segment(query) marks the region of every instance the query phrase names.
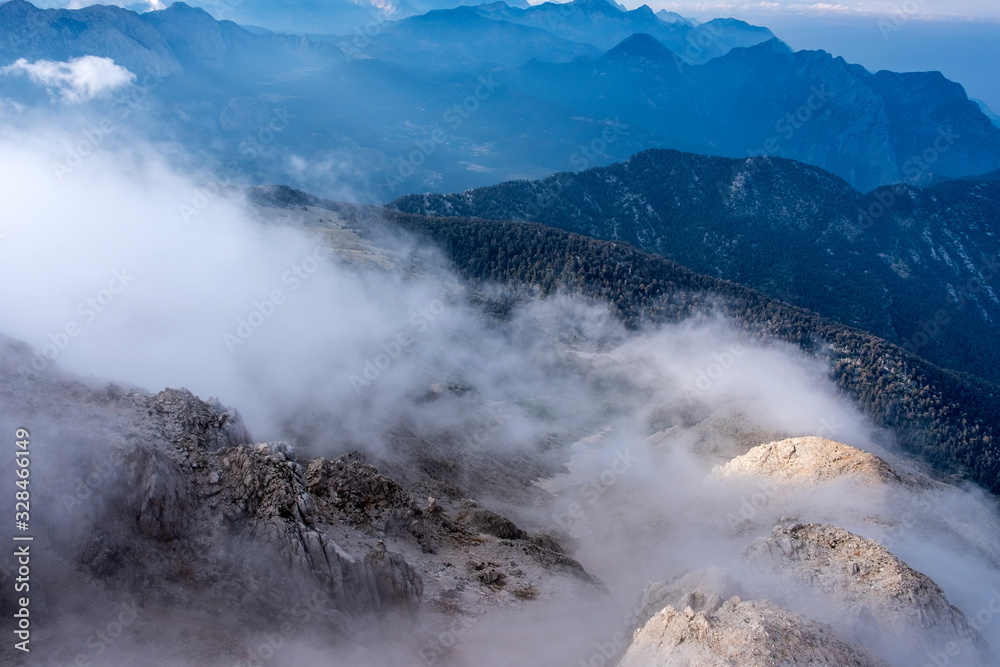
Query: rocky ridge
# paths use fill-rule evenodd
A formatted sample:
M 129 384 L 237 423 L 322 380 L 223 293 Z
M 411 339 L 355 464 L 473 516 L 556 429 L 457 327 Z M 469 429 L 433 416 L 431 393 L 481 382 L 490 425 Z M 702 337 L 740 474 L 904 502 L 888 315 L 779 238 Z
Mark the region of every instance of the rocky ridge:
M 618 665 L 797 665 L 801 664 L 900 665 L 923 664 L 930 656 L 943 655 L 959 658 L 962 665 L 990 666 L 997 663 L 978 626 L 948 601 L 941 587 L 922 573 L 912 568 L 878 542 L 836 526 L 784 519 L 767 535 L 754 540 L 742 551 L 742 561 L 736 570 L 693 571 L 669 581 L 648 584 L 631 620 L 632 642 L 619 657 Z M 902 491 L 933 488 L 933 484 L 910 473 L 898 473 L 882 457 L 820 437 L 801 437 L 762 444 L 711 471 L 712 483 L 732 484 L 752 480 L 771 489 L 771 499 L 780 504 L 782 490 L 835 488 L 846 483 L 857 488 L 886 487 Z M 809 504 L 800 504 L 799 511 L 809 513 Z
M 743 555 L 750 569 L 767 572 L 785 587 L 787 599 L 795 599 L 797 593 L 810 600 L 822 599 L 822 616 L 851 639 L 870 645 L 883 646 L 891 653 L 917 663 L 943 646 L 953 644 L 964 665 L 991 665 L 994 660 L 980 633 L 958 609 L 949 604 L 941 588 L 927 576 L 911 568 L 876 541 L 864 538 L 837 527 L 814 524 L 793 524 L 775 527 L 770 537 L 760 538 L 747 547 Z
M 199 660 L 254 663 L 243 637 L 273 630 L 294 609 L 305 617 L 290 624 L 288 634 L 310 632 L 342 646 L 378 630 L 380 617 L 394 618 L 414 634 L 405 642 L 419 642 L 456 616 L 474 618 L 495 608 L 515 607 L 571 589 L 600 594 L 601 585 L 547 535 L 527 533 L 510 520 L 469 500 L 417 500 L 403 485 L 380 472 L 363 453 L 353 452 L 333 458 L 302 459 L 286 442 L 255 442 L 238 413 L 213 399 L 203 401 L 185 389 L 168 389 L 155 394 L 110 384 L 95 386 L 65 375 L 52 366 L 36 372 L 31 366 L 31 349 L 5 338 L 0 349 L 0 415 L 35 427 L 32 438 L 60 445 L 38 456 L 48 478 L 35 487 L 36 498 L 59 511 L 46 516 L 41 548 L 49 555 L 37 567 L 36 601 L 47 599 L 52 612 L 99 600 L 101 609 L 134 604 L 139 619 L 131 629 L 141 641 L 155 643 L 163 629 L 154 621 L 178 607 L 187 610 L 171 629 L 188 635 L 184 645 Z M 55 615 L 42 617 L 41 636 L 51 648 L 37 657 L 45 664 L 69 664 L 75 657 L 48 633 L 68 625 Z M 9 597 L 11 571 L 1 571 L 0 609 L 12 612 L 15 601 Z M 208 640 L 196 625 L 200 617 L 210 618 L 216 634 Z
M 846 642 L 827 626 L 789 612 L 765 601 L 745 601 L 734 597 L 724 602 L 712 602 L 696 612 L 690 605 L 679 611 L 672 606 L 665 607 L 634 635 L 632 643 L 618 663 L 619 667 L 763 667 L 803 665 L 830 665 L 864 667 L 887 667 L 886 663 L 867 652 Z
M 712 471 L 713 475 L 723 478 L 768 477 L 777 481 L 804 484 L 819 484 L 841 478 L 848 478 L 869 485 L 901 483 L 901 478 L 886 462 L 874 455 L 843 444 L 816 437 L 798 437 L 759 445 L 747 453 Z

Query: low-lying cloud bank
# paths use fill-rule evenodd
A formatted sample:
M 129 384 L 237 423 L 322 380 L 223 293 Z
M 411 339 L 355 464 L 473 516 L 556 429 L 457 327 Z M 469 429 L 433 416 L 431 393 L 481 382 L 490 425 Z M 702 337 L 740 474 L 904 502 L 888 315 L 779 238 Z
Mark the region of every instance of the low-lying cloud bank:
M 194 217 L 184 214 L 200 185 L 174 170 L 149 146 L 90 155 L 85 169 L 62 175 L 52 165 L 72 136 L 50 129 L 0 140 L 0 175 L 8 191 L 0 234 L 0 331 L 36 348 L 28 370 L 43 371 L 54 363 L 69 372 L 157 389 L 182 386 L 238 408 L 258 440 L 289 439 L 321 455 L 360 446 L 391 459 L 393 431 L 402 425 L 418 435 L 457 434 L 474 447 L 538 455 L 543 442 L 556 442 L 565 468 L 537 484 L 552 496 L 544 506 L 499 503 L 526 525 L 552 532 L 577 545 L 576 557 L 610 586 L 610 599 L 585 605 L 561 601 L 539 605 L 536 613 L 469 630 L 457 655 L 468 664 L 579 664 L 614 642 L 644 583 L 708 566 L 735 568 L 748 538 L 735 532 L 733 519 L 764 524 L 788 512 L 841 522 L 860 533 L 893 538 L 896 553 L 935 579 L 971 618 L 986 604 L 982 592 L 1000 584 L 996 548 L 1000 535 L 988 531 L 981 550 L 954 546 L 974 533 L 966 526 L 948 525 L 947 517 L 994 516 L 987 501 L 956 490 L 937 491 L 932 512 L 923 508 L 921 491 L 850 496 L 830 491 L 783 498 L 767 489 L 705 485 L 710 470 L 768 435 L 820 435 L 869 450 L 893 445 L 836 392 L 823 362 L 786 345 L 750 343 L 733 324 L 710 313 L 648 331 L 628 332 L 601 306 L 566 295 L 524 304 L 502 322 L 483 313 L 439 254 L 401 237 L 382 249 L 392 266 L 359 263 L 318 229 L 260 219 L 238 196 L 210 198 Z M 888 518 L 887 529 L 863 520 L 870 512 Z

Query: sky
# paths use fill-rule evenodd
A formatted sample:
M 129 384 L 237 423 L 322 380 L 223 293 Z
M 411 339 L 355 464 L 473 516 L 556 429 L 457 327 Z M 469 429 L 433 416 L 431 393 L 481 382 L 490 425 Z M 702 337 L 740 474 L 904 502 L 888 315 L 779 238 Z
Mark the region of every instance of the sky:
M 1000 3 L 990 0 L 878 0 L 874 2 L 850 0 L 831 2 L 808 0 L 768 2 L 739 0 L 735 2 L 723 0 L 714 2 L 649 2 L 650 6 L 656 9 L 664 8 L 697 19 L 710 18 L 726 14 L 739 17 L 753 17 L 761 19 L 784 16 L 843 18 L 874 18 L 886 16 L 904 17 L 913 20 L 956 19 L 1000 22 Z M 631 8 L 644 3 L 632 0 L 624 3 Z

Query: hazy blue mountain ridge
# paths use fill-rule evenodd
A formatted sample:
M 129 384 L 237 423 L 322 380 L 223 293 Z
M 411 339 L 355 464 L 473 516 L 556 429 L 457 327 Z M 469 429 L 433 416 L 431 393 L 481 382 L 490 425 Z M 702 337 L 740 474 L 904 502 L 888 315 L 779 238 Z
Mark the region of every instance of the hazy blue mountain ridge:
M 924 190 L 907 185 L 888 186 L 864 195 L 837 177 L 811 166 L 776 158 L 733 160 L 652 149 L 613 166 L 556 175 L 541 181 L 516 181 L 451 195 L 410 195 L 393 202 L 397 210 L 428 215 L 534 221 L 601 239 L 625 241 L 671 259 L 698 272 L 732 280 L 896 343 L 938 364 L 997 381 L 1000 377 L 1000 346 L 995 335 L 1000 306 L 1000 183 L 985 181 L 950 180 Z
M 140 15 L 119 8 L 95 6 L 79 10 L 40 10 L 21 0 L 0 4 L 0 64 L 20 58 L 62 60 L 86 54 L 110 58 L 138 75 L 137 87 L 149 71 L 160 72 L 162 80 L 144 96 L 144 114 L 129 121 L 153 138 L 176 141 L 216 165 L 243 182 L 281 181 L 342 199 L 389 201 L 409 192 L 444 192 L 608 164 L 652 147 L 735 157 L 764 154 L 790 158 L 826 169 L 863 191 L 906 180 L 918 183 L 1000 170 L 1000 131 L 958 85 L 937 74 L 872 73 L 821 51 L 793 52 L 777 38 L 729 49 L 730 45 L 767 37 L 770 33 L 730 19 L 698 24 L 664 21 L 644 10 L 624 11 L 601 0 L 515 9 L 498 4 L 439 11 L 402 21 L 380 23 L 360 38 L 308 37 L 247 30 L 182 3 Z M 723 37 L 702 41 L 727 53 L 698 66 L 652 34 L 629 34 L 605 52 L 593 44 L 570 40 L 576 33 L 559 23 L 549 29 L 512 22 L 558 10 L 566 26 L 588 26 L 607 36 L 651 25 L 666 39 L 700 30 L 720 30 Z M 39 104 L 28 80 L 7 75 L 7 94 Z M 285 120 L 270 128 L 275 113 Z

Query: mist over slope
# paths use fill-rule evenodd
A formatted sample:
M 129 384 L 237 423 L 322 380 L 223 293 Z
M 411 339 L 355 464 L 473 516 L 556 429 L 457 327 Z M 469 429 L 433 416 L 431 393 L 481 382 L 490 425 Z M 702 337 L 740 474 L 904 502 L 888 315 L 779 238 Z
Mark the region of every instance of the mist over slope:
M 641 597 L 650 580 L 668 583 L 645 596 L 648 604 L 680 605 L 671 595 L 711 566 L 728 572 L 736 584 L 704 579 L 692 589 L 751 601 L 764 623 L 789 618 L 841 650 L 910 665 L 892 626 L 873 636 L 852 635 L 843 600 L 774 600 L 790 581 L 746 570 L 744 551 L 757 538 L 767 538 L 782 517 L 824 523 L 891 546 L 891 552 L 936 582 L 954 617 L 976 623 L 987 649 L 994 636 L 976 615 L 991 604 L 985 590 L 1000 584 L 996 507 L 980 492 L 935 481 L 831 379 L 831 357 L 790 337 L 783 305 L 670 265 L 671 279 L 647 271 L 662 259 L 535 225 L 430 219 L 325 202 L 281 186 L 221 193 L 192 217 L 181 214 L 197 184 L 171 170 L 152 150 L 92 157 L 102 163 L 66 184 L 48 170 L 63 138 L 56 133 L 29 145 L 4 139 L 12 216 L 5 222 L 0 289 L 5 307 L 1 329 L 28 343 L 3 342 L 0 414 L 6 431 L 31 430 L 38 558 L 31 589 L 38 621 L 32 664 L 69 664 L 79 656 L 132 665 L 137 657 L 172 664 L 343 664 L 568 665 L 627 652 L 631 632 L 647 623 Z M 901 482 L 857 488 L 848 477 L 805 493 L 759 479 L 719 481 L 711 471 L 763 442 L 801 434 L 824 435 L 881 455 Z M 631 302 L 613 275 L 626 266 L 650 287 L 643 302 Z M 858 353 L 847 330 L 830 329 L 844 363 Z M 743 304 L 755 297 L 773 316 L 752 328 Z M 865 338 L 883 361 L 899 353 Z M 945 645 L 959 636 L 919 628 Z M 202 402 L 178 386 L 222 399 Z M 33 300 L 21 297 L 23 280 L 33 284 Z M 5 458 L 4 480 L 16 478 Z
M 775 158 L 734 160 L 655 150 L 633 156 L 623 163 L 575 174 L 564 173 L 536 182 L 516 181 L 450 195 L 408 195 L 391 206 L 412 213 L 534 221 L 597 238 L 622 241 L 669 258 L 693 270 L 737 282 L 886 339 L 940 365 L 997 381 L 1000 350 L 994 334 L 1000 311 L 995 292 L 1000 254 L 997 223 L 1000 219 L 1000 188 L 988 180 L 948 181 L 922 189 L 903 183 L 862 194 L 831 174 L 809 166 Z

